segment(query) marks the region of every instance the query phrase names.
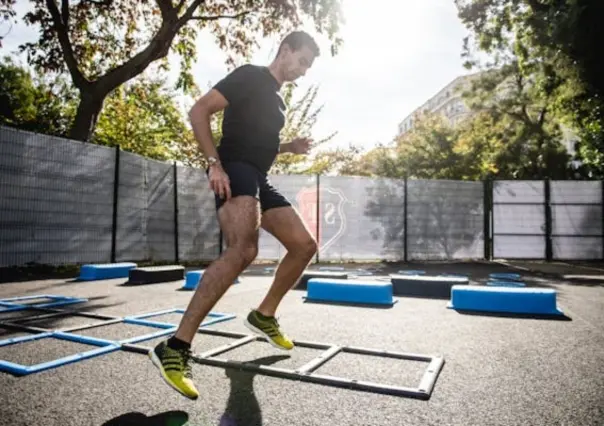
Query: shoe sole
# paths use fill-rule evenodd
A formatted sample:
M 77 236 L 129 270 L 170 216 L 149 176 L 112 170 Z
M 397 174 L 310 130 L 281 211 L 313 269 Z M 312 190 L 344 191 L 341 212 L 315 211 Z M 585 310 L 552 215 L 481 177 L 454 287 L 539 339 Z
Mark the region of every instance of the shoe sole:
M 152 362 L 158 369 L 163 380 L 172 388 L 182 395 L 189 399 L 194 400 L 198 398 L 197 396 L 193 397 L 186 394 L 171 382 L 166 375 L 162 365 L 154 350 L 150 350 L 148 354 Z
M 289 349 L 279 345 L 276 343 L 268 336 L 261 330 L 259 329 L 249 322 L 247 318 L 244 319 L 244 324 L 245 326 L 256 334 L 260 335 L 262 337 L 266 338 L 269 344 L 278 349 L 285 351 L 290 351 L 294 348 Z

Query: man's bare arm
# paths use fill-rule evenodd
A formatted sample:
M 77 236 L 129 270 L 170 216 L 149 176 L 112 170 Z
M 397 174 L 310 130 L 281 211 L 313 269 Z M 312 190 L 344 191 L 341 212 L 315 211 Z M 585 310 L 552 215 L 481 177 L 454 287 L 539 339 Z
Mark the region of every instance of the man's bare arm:
M 291 152 L 291 142 L 287 142 L 285 143 L 281 143 L 279 146 L 279 154 L 282 154 Z
M 218 156 L 212 136 L 210 121 L 213 114 L 228 107 L 228 102 L 222 94 L 216 90 L 212 89 L 195 103 L 189 112 L 189 117 L 195 137 L 205 157 L 213 157 L 218 158 Z
M 213 157 L 218 158 L 217 151 L 212 136 L 210 122 L 211 116 L 215 113 L 228 107 L 228 102 L 224 96 L 216 90 L 212 89 L 205 95 L 198 100 L 189 112 L 189 116 L 195 137 L 201 150 L 206 158 Z M 219 162 L 210 165 L 210 172 L 208 176 L 211 189 L 222 198 L 230 199 L 231 193 L 229 179 Z
M 295 137 L 292 141 L 285 143 L 281 143 L 279 146 L 279 154 L 289 153 L 298 154 L 306 154 L 310 150 L 313 140 L 309 138 L 305 137 Z

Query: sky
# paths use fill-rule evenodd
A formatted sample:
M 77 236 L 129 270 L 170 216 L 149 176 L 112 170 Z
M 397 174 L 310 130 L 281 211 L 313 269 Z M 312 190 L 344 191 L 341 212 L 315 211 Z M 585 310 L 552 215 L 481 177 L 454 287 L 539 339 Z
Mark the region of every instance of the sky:
M 337 132 L 330 145 L 346 147 L 351 143 L 368 149 L 378 143 L 388 143 L 396 136 L 398 124 L 409 114 L 456 77 L 469 73 L 462 66 L 461 54 L 463 37 L 468 33 L 458 18 L 454 0 L 375 0 L 371 2 L 358 0 L 343 0 L 344 23 L 340 33 L 345 42 L 337 55 L 332 57 L 329 50 L 329 41 L 311 28 L 303 28 L 315 37 L 323 53 L 304 77 L 297 81 L 298 87 L 296 93 L 300 95 L 311 85 L 319 87 L 316 104 L 324 106 L 312 135 L 318 139 Z M 203 89 L 218 81 L 228 72 L 225 53 L 216 46 L 211 35 L 201 33 L 197 42 L 198 57 L 193 70 L 197 84 Z M 4 55 L 15 49 L 18 44 L 36 37 L 36 30 L 22 25 L 14 26 L 4 40 L 0 53 Z M 251 62 L 260 65 L 269 65 L 281 40 L 273 38 L 261 41 L 261 48 L 254 52 Z M 19 16 L 27 7 L 28 1 L 18 0 Z M 2 34 L 7 27 L 1 26 Z

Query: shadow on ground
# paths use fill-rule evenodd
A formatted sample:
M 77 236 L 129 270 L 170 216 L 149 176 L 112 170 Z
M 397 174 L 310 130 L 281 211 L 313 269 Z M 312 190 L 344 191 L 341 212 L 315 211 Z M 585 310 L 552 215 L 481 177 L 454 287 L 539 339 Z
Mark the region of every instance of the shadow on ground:
M 98 300 L 105 298 L 107 296 L 100 296 L 88 299 L 94 303 L 89 302 L 84 306 L 77 307 L 64 306 L 56 307 L 57 311 L 37 308 L 29 308 L 24 310 L 11 312 L 4 315 L 0 315 L 0 328 L 5 328 L 13 331 L 4 331 L 0 330 L 0 337 L 11 334 L 15 331 L 19 331 L 19 326 L 30 327 L 52 330 L 63 328 L 56 325 L 66 318 L 77 317 L 82 317 L 82 324 L 105 321 L 100 318 L 96 318 L 80 314 L 95 314 L 97 310 L 121 305 L 127 303 L 123 301 L 115 303 L 98 303 Z M 18 327 L 10 327 L 11 323 Z
M 263 420 L 260 406 L 254 391 L 253 380 L 257 373 L 228 368 L 224 370 L 226 375 L 230 380 L 230 392 L 226 408 L 219 421 L 218 426 L 263 426 Z M 249 364 L 266 365 L 271 365 L 290 357 L 287 355 L 276 355 L 259 358 L 248 362 Z
M 502 318 L 517 319 L 545 320 L 550 321 L 572 321 L 572 318 L 567 315 L 563 313 L 558 315 L 552 314 L 553 315 L 543 314 L 522 314 L 503 312 L 472 311 L 470 310 L 456 310 L 457 313 L 461 315 L 471 316 L 492 317 Z
M 157 414 L 150 417 L 138 412 L 127 413 L 119 416 L 104 423 L 102 426 L 185 426 L 189 420 L 189 414 L 183 411 L 169 411 L 163 413 Z

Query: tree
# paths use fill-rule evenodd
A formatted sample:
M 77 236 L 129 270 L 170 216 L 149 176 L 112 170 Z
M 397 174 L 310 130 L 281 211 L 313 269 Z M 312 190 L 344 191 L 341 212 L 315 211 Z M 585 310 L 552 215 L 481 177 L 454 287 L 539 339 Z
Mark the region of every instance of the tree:
M 476 177 L 486 178 L 485 173 L 503 178 L 536 179 L 547 177 L 556 178 L 564 178 L 568 176 L 569 157 L 561 142 L 561 132 L 557 121 L 552 112 L 554 108 L 554 91 L 543 87 L 546 83 L 544 74 L 537 71 L 527 76 L 522 72 L 519 61 L 513 59 L 507 64 L 483 74 L 473 80 L 468 91 L 463 94 L 468 107 L 478 116 L 461 126 L 455 153 L 464 155 L 467 160 L 464 167 L 466 171 L 472 171 Z
M 377 173 L 381 176 L 396 178 L 406 177 L 420 179 L 461 179 L 464 175 L 464 166 L 462 156 L 454 150 L 456 142 L 456 132 L 441 116 L 428 113 L 416 116 L 414 128 L 410 131 L 397 138 L 392 149 L 392 155 L 383 155 L 379 158 L 377 166 Z
M 25 23 L 40 25 L 40 37 L 36 42 L 23 44 L 20 49 L 27 53 L 29 62 L 41 71 L 59 73 L 67 71 L 80 95 L 77 111 L 70 133 L 71 138 L 90 141 L 105 99 L 110 93 L 154 64 L 165 70 L 169 68 L 168 55 L 171 51 L 180 58 L 180 72 L 177 87 L 186 91 L 193 86 L 192 63 L 197 54 L 195 43 L 199 31 L 209 31 L 214 35 L 219 46 L 229 52 L 229 64 L 234 65 L 237 57 L 248 56 L 258 37 L 280 34 L 302 25 L 304 20 L 310 20 L 318 32 L 327 34 L 332 43 L 332 54 L 336 53 L 341 40 L 337 36 L 341 20 L 340 3 L 336 0 L 299 0 L 293 3 L 281 0 L 269 0 L 262 2 L 239 0 L 224 2 L 213 0 L 155 0 L 154 5 L 148 0 L 109 0 L 81 1 L 31 0 L 32 9 L 25 17 Z M 0 0 L 0 16 L 10 20 L 14 17 L 15 0 Z
M 288 84 L 283 87 L 282 92 L 286 110 L 285 124 L 280 135 L 282 141 L 289 141 L 298 137 L 311 137 L 319 116 L 323 108 L 323 105 L 315 107 L 316 100 L 319 88 L 316 86 L 309 87 L 306 91 L 299 99 L 294 101 L 295 88 L 295 84 Z M 304 171 L 308 159 L 306 155 L 298 155 L 290 153 L 285 153 L 278 156 L 270 171 L 271 174 L 308 173 Z M 333 139 L 337 132 L 334 132 L 326 137 L 315 139 L 312 147 L 316 149 Z
M 68 134 L 70 124 L 75 113 L 76 97 L 68 82 L 62 79 L 52 80 L 45 80 L 31 73 L 24 68 L 16 64 L 8 57 L 0 65 L 0 80 L 2 84 L 0 88 L 0 124 L 34 132 L 63 137 Z
M 108 96 L 91 141 L 97 144 L 109 146 L 119 146 L 123 150 L 158 160 L 173 160 L 186 161 L 187 146 L 191 143 L 193 136 L 192 132 L 186 125 L 182 115 L 177 106 L 174 92 L 166 88 L 165 82 L 160 79 L 139 78 L 121 86 Z
M 301 173 L 306 174 L 312 174 L 327 175 L 331 174 L 340 175 L 357 175 L 370 176 L 370 170 L 366 170 L 362 171 L 357 168 L 357 164 L 362 156 L 362 152 L 360 148 L 351 144 L 348 148 L 334 148 L 317 152 L 313 157 L 310 163 Z
M 551 94 L 553 100 L 551 113 L 556 114 L 560 120 L 572 126 L 581 139 L 579 157 L 587 167 L 592 177 L 604 177 L 604 155 L 598 154 L 604 151 L 604 82 L 601 77 L 604 73 L 604 65 L 601 60 L 598 47 L 604 36 L 600 18 L 604 13 L 604 2 L 597 0 L 564 1 L 560 0 L 456 0 L 460 18 L 469 29 L 471 34 L 466 40 L 463 55 L 467 60 L 467 66 L 476 66 L 476 60 L 472 56 L 473 49 L 489 54 L 496 64 L 505 63 L 509 52 L 508 46 L 512 46 L 513 55 L 518 59 L 519 67 L 525 77 L 538 72 L 542 77 L 543 89 Z

